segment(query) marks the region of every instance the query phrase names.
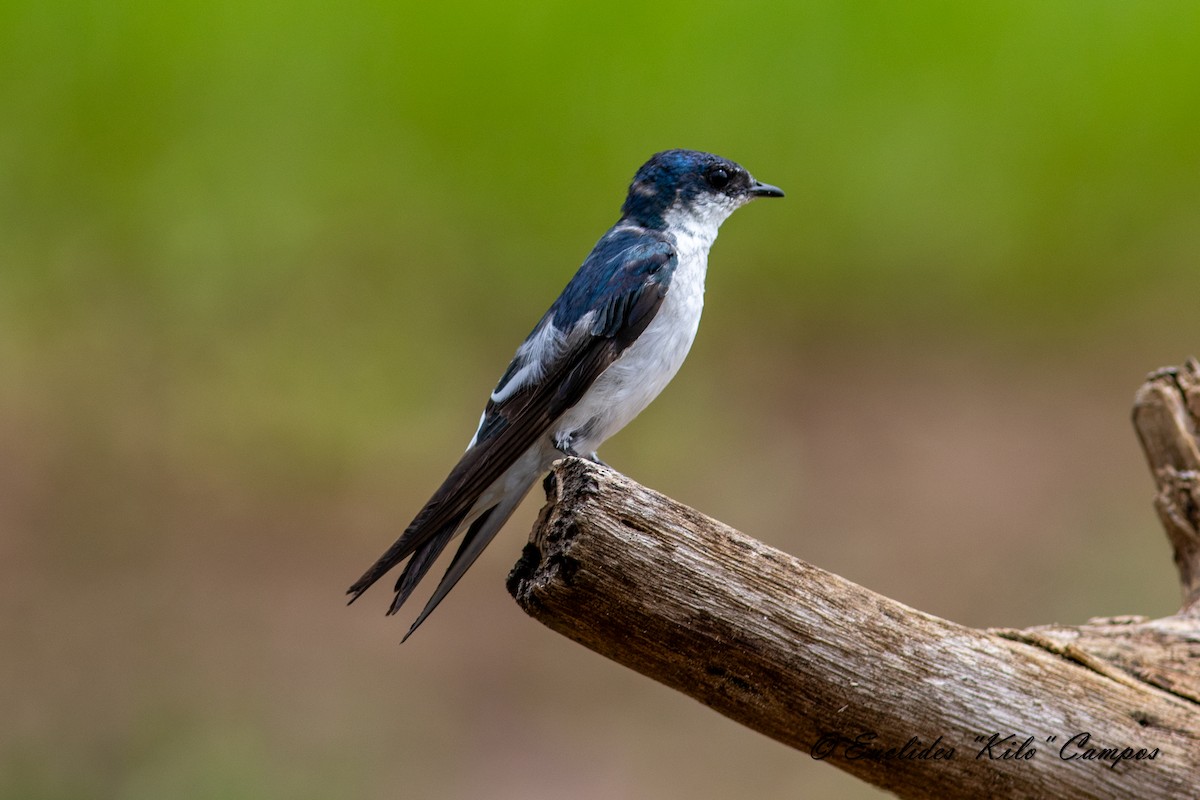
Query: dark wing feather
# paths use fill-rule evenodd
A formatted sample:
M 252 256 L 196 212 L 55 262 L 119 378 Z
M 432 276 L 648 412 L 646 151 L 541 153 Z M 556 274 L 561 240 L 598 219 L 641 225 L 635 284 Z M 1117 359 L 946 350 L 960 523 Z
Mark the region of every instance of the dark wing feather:
M 594 381 L 645 329 L 662 303 L 676 260 L 673 248 L 666 241 L 638 242 L 611 257 L 624 259 L 618 270 L 606 269 L 606 281 L 595 287 L 595 275 L 600 265 L 592 261 L 602 254 L 603 239 L 535 331 L 571 315 L 580 292 L 593 288 L 591 308 L 598 309 L 587 332 L 566 331 L 567 345 L 553 362 L 545 365 L 540 379 L 520 388 L 501 402 L 489 401 L 475 442 L 401 536 L 348 590 L 352 601 L 395 566 L 434 539 L 449 538 L 483 492 L 519 458 L 558 417 L 577 403 Z M 406 597 L 441 547 L 401 577 L 396 589 Z M 514 372 L 512 365 L 501 380 L 501 387 Z

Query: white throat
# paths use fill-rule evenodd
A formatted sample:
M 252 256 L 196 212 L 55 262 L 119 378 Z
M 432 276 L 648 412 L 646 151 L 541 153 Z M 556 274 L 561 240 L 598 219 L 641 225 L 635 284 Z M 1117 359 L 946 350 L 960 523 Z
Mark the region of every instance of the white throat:
M 698 201 L 685 208 L 679 204 L 672 206 L 664 215 L 667 232 L 676 237 L 681 250 L 687 247 L 702 248 L 704 258 L 716 238 L 721 224 L 743 203 L 727 197 L 721 196 Z

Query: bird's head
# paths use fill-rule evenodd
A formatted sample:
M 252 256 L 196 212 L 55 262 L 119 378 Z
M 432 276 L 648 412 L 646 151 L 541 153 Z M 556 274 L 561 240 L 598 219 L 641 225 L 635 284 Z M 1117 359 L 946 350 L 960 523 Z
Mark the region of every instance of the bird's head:
M 715 230 L 733 211 L 757 197 L 784 197 L 783 190 L 757 181 L 739 164 L 712 154 L 690 150 L 676 149 L 657 153 L 639 169 L 635 176 L 622 209 L 623 217 L 646 227 L 661 229 L 670 224 L 710 227 Z

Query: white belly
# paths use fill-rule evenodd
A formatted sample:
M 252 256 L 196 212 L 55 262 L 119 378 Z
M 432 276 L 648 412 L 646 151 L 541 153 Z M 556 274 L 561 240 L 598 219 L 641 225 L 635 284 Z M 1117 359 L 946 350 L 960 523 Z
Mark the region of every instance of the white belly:
M 560 438 L 572 432 L 578 432 L 570 440 L 571 448 L 583 456 L 593 452 L 607 439 L 635 418 L 666 386 L 678 371 L 690 349 L 701 317 L 709 240 L 704 246 L 688 247 L 692 242 L 682 242 L 678 250 L 679 262 L 662 304 L 654 318 L 639 338 L 599 376 L 580 401 L 563 415 L 554 426 L 554 436 Z

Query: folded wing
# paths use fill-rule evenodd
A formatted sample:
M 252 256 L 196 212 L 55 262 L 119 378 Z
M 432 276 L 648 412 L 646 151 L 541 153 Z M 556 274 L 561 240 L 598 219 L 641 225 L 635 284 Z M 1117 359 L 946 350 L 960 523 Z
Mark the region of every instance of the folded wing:
M 500 501 L 486 510 L 474 508 L 483 493 L 550 429 L 555 420 L 577 403 L 600 374 L 644 331 L 662 304 L 677 259 L 670 242 L 608 235 L 599 244 L 520 349 L 490 398 L 473 441 L 449 475 L 399 538 L 348 590 L 351 602 L 404 559 L 413 557 L 395 586 L 396 594 L 388 613 L 397 611 L 446 545 L 469 518 L 473 519 L 466 540 L 414 629 L 450 589 L 515 508 L 528 486 L 511 502 Z

